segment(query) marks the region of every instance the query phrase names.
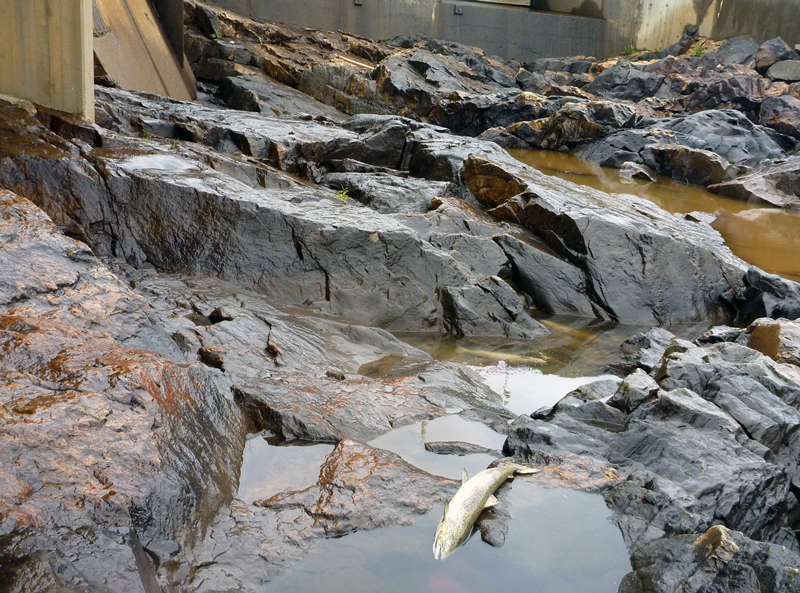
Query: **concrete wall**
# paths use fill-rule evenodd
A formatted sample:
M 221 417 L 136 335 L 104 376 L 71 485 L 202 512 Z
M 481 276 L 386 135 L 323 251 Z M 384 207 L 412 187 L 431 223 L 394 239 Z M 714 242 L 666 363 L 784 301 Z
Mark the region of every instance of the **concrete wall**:
M 453 0 L 288 0 L 212 0 L 215 4 L 250 17 L 302 25 L 327 30 L 341 30 L 380 40 L 396 36 L 417 34 L 452 40 L 481 47 L 489 54 L 508 59 L 529 60 L 534 58 L 579 55 L 607 56 L 617 54 L 628 45 L 655 50 L 660 50 L 677 42 L 686 24 L 699 25 L 701 34 L 717 40 L 747 33 L 760 41 L 779 36 L 791 44 L 800 43 L 800 0 L 528 0 L 529 7 L 489 4 L 484 0 L 458 2 Z
M 800 0 L 671 0 L 667 2 L 653 2 L 649 0 L 620 0 L 633 6 L 634 31 L 630 41 L 638 47 L 658 50 L 675 43 L 681 36 L 683 28 L 687 23 L 699 26 L 699 35 L 719 40 L 741 35 L 749 35 L 760 42 L 779 36 L 792 45 L 800 42 Z
M 529 60 L 541 57 L 576 55 L 596 55 L 602 44 L 604 25 L 603 20 L 578 16 L 532 11 L 527 7 L 481 2 L 458 2 L 454 0 L 361 0 L 362 4 L 356 5 L 354 0 L 308 0 L 301 3 L 294 0 L 213 0 L 216 5 L 252 18 L 296 24 L 326 30 L 343 30 L 374 39 L 382 40 L 401 35 L 422 35 L 451 40 L 480 47 L 490 55 L 496 55 L 506 59 Z
M 28 100 L 54 109 L 78 114 L 93 120 L 94 115 L 91 0 L 1 0 L 0 5 L 0 20 L 4 27 L 0 40 L 0 92 Z

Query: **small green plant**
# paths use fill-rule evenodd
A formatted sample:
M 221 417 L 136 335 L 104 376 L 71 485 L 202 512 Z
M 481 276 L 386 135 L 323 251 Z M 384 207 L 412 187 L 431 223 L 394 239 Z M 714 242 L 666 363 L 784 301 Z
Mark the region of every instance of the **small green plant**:
M 213 40 L 219 39 L 220 36 L 216 33 L 211 33 L 210 38 Z
M 177 139 L 173 139 L 172 144 L 172 148 L 173 150 L 177 150 L 179 146 L 178 141 Z
M 145 143 L 149 143 L 151 137 L 149 133 L 146 129 L 142 129 L 141 134 L 142 138 L 144 139 Z
M 703 45 L 701 44 L 697 44 L 691 51 L 691 55 L 695 57 L 702 57 L 706 52 Z
M 622 52 L 621 53 L 622 56 L 629 56 L 636 53 L 640 51 L 635 45 L 631 44 L 623 48 Z
M 343 204 L 349 199 L 349 191 L 347 188 L 343 187 L 335 193 L 340 202 Z

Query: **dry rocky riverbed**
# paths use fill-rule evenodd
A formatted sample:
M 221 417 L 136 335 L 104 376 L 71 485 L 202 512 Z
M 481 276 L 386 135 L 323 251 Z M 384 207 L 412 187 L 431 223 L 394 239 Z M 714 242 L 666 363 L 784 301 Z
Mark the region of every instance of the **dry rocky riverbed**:
M 208 6 L 186 2 L 187 51 L 199 82 L 200 102 L 194 104 L 98 86 L 96 124 L 89 125 L 22 103 L 0 102 L 0 373 L 0 591 L 262 591 L 327 538 L 411 522 L 452 496 L 458 482 L 427 473 L 368 442 L 406 424 L 455 415 L 507 435 L 501 453 L 543 467 L 535 483 L 602 494 L 630 554 L 632 567 L 619 591 L 800 591 L 798 529 L 800 471 L 800 286 L 737 259 L 702 215 L 674 215 L 633 196 L 607 194 L 544 175 L 512 159 L 500 146 L 569 150 L 606 164 L 706 185 L 726 195 L 796 207 L 794 151 L 800 135 L 795 85 L 781 80 L 772 68 L 797 57 L 779 46 L 731 39 L 703 57 L 690 55 L 691 34 L 664 54 L 603 63 L 585 57 L 509 65 L 457 44 L 419 38 L 378 43 L 348 35 L 251 22 Z M 619 377 L 579 388 L 553 406 L 516 417 L 471 368 L 436 360 L 388 332 L 415 332 L 534 341 L 557 329 L 538 320 L 550 313 L 652 327 L 625 342 L 613 370 Z M 246 436 L 261 430 L 283 440 L 332 444 L 315 486 L 245 503 L 236 496 Z M 688 321 L 711 328 L 696 341 L 682 340 L 663 328 Z M 505 518 L 485 527 L 484 540 L 502 544 Z M 474 451 L 467 443 L 437 443 L 430 448 L 444 454 Z

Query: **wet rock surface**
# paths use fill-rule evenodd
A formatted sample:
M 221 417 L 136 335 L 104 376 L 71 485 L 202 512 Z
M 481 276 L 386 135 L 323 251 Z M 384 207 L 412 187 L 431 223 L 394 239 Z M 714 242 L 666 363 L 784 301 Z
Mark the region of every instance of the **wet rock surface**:
M 675 217 L 644 200 L 577 187 L 519 164 L 497 145 L 571 151 L 640 176 L 659 174 L 746 199 L 794 208 L 795 88 L 768 72 L 792 66 L 795 56 L 776 40 L 759 46 L 745 37 L 728 41 L 704 56 L 691 55 L 696 29 L 669 51 L 601 63 L 586 56 L 504 64 L 475 48 L 418 37 L 379 43 L 349 35 L 253 21 L 190 0 L 185 3 L 187 56 L 199 81 L 199 105 L 98 87 L 95 125 L 19 102 L 0 102 L 0 188 L 0 248 L 0 582 L 13 590 L 104 591 L 260 591 L 325 539 L 412 521 L 453 495 L 459 484 L 425 472 L 367 442 L 406 426 L 452 415 L 508 436 L 502 451 L 460 440 L 426 441 L 426 450 L 444 455 L 512 455 L 542 468 L 537 485 L 602 493 L 631 553 L 632 569 L 619 591 L 793 591 L 800 560 L 797 540 L 800 373 L 800 287 L 735 258 L 702 213 Z M 582 386 L 554 404 L 516 418 L 473 369 L 435 360 L 387 331 L 409 331 L 534 342 L 549 331 L 535 318 L 541 314 L 569 315 L 645 326 L 622 345 L 622 358 L 609 368 L 621 377 Z M 316 481 L 249 503 L 236 497 L 246 433 L 257 432 L 281 443 L 330 443 Z M 502 504 L 478 524 L 484 541 L 501 547 L 512 516 Z M 692 343 L 659 326 L 690 321 L 717 325 Z
M 733 180 L 709 186 L 709 190 L 718 194 L 752 203 L 769 205 L 780 208 L 795 209 L 800 208 L 800 187 L 798 187 L 798 168 L 800 161 L 797 157 L 790 157 L 781 163 L 769 166 Z
M 143 549 L 160 564 L 181 557 L 183 548 L 194 544 L 222 506 L 230 504 L 236 487 L 236 472 L 244 442 L 245 419 L 230 394 L 219 388 L 205 366 L 188 365 L 156 321 L 148 305 L 107 270 L 85 245 L 59 234 L 43 212 L 23 198 L 2 191 L 0 227 L 4 239 L 0 253 L 4 275 L 0 325 L 2 393 L 2 499 L 3 581 L 22 590 L 142 590 L 144 578 L 155 571 Z
M 731 572 L 753 574 L 766 570 L 773 576 L 769 590 L 785 590 L 798 557 L 798 545 L 793 533 L 797 468 L 792 435 L 797 422 L 798 366 L 785 352 L 792 349 L 794 324 L 760 319 L 736 339 L 756 345 L 773 354 L 773 359 L 747 346 L 729 342 L 699 345 L 675 338 L 663 333 L 638 336 L 625 345 L 625 352 L 640 344 L 643 348 L 626 356 L 629 365 L 634 359 L 642 364 L 625 378 L 611 398 L 568 395 L 546 415 L 521 416 L 514 423 L 503 452 L 540 459 L 575 453 L 609 464 L 628 478 L 606 490 L 606 499 L 631 550 L 634 571 L 623 580 L 620 591 L 665 591 L 695 573 L 703 575 L 698 589 L 731 579 Z M 775 559 L 754 560 L 750 550 L 775 550 Z M 653 353 L 661 351 L 660 360 L 653 365 Z M 745 583 L 728 590 L 747 590 Z

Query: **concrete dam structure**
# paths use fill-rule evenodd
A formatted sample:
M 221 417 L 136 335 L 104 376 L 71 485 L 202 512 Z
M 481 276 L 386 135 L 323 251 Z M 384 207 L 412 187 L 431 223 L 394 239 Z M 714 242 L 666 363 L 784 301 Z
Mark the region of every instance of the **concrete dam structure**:
M 325 30 L 339 30 L 379 40 L 402 36 L 423 35 L 480 47 L 488 54 L 515 60 L 581 55 L 600 57 L 616 54 L 629 46 L 658 50 L 677 42 L 685 25 L 698 25 L 700 35 L 717 40 L 747 33 L 760 42 L 778 36 L 791 44 L 800 42 L 800 21 L 794 17 L 800 0 L 672 0 L 663 3 L 646 0 L 311 0 L 216 0 L 214 4 L 252 18 L 293 24 Z M 194 80 L 183 53 L 183 0 L 0 0 L 0 18 L 9 25 L 0 43 L 3 59 L 0 68 L 0 92 L 55 109 L 93 119 L 93 77 L 105 76 L 122 88 L 152 92 L 185 100 L 194 97 Z
M 481 47 L 488 54 L 506 59 L 529 60 L 537 58 L 582 55 L 602 57 L 618 53 L 627 46 L 659 50 L 678 41 L 686 24 L 698 25 L 700 35 L 716 39 L 748 34 L 761 41 L 781 35 L 788 43 L 800 42 L 800 24 L 794 16 L 800 4 L 797 0 L 671 0 L 667 2 L 644 0 L 311 0 L 304 2 L 289 0 L 216 0 L 217 5 L 252 18 L 288 23 L 326 30 L 346 31 L 373 39 L 388 39 L 396 36 L 423 35 Z

